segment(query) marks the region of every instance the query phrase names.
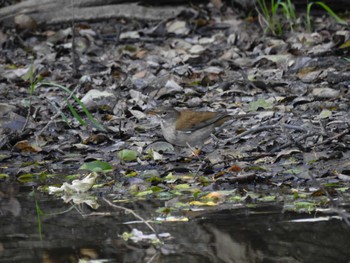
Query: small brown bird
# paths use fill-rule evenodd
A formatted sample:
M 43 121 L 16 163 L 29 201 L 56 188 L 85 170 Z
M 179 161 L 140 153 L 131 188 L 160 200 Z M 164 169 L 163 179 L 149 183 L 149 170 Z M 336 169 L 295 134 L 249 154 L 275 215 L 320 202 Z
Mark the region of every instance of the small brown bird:
M 161 120 L 161 127 L 164 138 L 170 143 L 179 146 L 199 146 L 204 144 L 205 140 L 209 138 L 211 134 L 215 131 L 215 128 L 220 126 L 225 122 L 231 119 L 253 116 L 254 114 L 235 115 L 237 116 L 230 115 L 224 112 L 198 111 L 187 110 L 179 111 L 171 107 L 160 107 L 147 112 L 150 114 L 157 115 Z

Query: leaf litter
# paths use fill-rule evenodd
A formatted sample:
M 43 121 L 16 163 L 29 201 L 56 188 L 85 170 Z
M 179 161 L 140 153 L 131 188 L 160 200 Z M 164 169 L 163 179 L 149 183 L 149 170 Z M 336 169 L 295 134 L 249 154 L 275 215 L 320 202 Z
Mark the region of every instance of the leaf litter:
M 254 206 L 265 202 L 280 203 L 288 210 L 309 212 L 330 205 L 330 200 L 324 196 L 312 196 L 310 187 L 322 190 L 322 185 L 334 184 L 335 196 L 344 202 L 348 199 L 349 141 L 349 95 L 348 86 L 350 65 L 346 58 L 346 44 L 350 35 L 347 27 L 327 21 L 328 29 L 315 22 L 314 33 L 290 32 L 281 37 L 266 35 L 250 21 L 239 19 L 230 8 L 224 13 L 211 12 L 211 6 L 202 5 L 200 11 L 189 7 L 186 14 L 163 21 L 112 20 L 95 23 L 75 23 L 77 61 L 73 64 L 71 58 L 73 31 L 71 24 L 35 26 L 30 33 L 21 36 L 22 42 L 14 40 L 19 32 L 3 29 L 2 45 L 8 47 L 0 52 L 1 97 L 1 112 L 0 147 L 5 156 L 2 160 L 2 180 L 20 180 L 27 177 L 24 183 L 36 186 L 45 191 L 53 187 L 51 180 L 55 177 L 60 189 L 66 192 L 89 175 L 85 171 L 80 171 L 80 179 L 70 182 L 59 179 L 60 175 L 74 174 L 80 167 L 100 173 L 88 191 L 102 193 L 117 202 L 155 199 L 167 201 L 162 209 L 168 217 L 187 211 L 209 207 L 217 209 L 226 205 Z M 163 140 L 156 120 L 144 113 L 148 110 L 160 105 L 206 110 L 224 110 L 231 114 L 255 113 L 254 117 L 229 123 L 216 133 L 217 140 L 211 140 L 199 153 L 192 155 L 193 149 L 173 147 Z M 90 120 L 83 126 L 67 107 L 60 108 L 63 103 L 82 109 L 58 87 L 47 83 L 56 83 L 74 91 L 74 96 L 80 99 L 91 113 L 106 130 L 102 131 Z M 24 78 L 32 65 L 36 79 L 45 79 L 46 85 L 37 87 L 29 103 L 29 80 Z M 119 36 L 114 22 L 123 28 Z M 75 65 L 79 74 L 72 78 Z M 321 183 L 316 184 L 310 173 Z M 45 175 L 48 166 L 50 176 Z

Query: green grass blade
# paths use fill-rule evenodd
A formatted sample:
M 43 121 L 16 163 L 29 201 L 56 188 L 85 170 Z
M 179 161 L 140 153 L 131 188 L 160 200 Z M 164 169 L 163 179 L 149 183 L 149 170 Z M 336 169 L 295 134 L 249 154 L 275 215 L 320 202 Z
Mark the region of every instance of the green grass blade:
M 61 117 L 66 124 L 70 127 L 72 126 L 69 124 L 67 116 L 61 111 L 60 112 Z
M 77 98 L 76 102 L 80 105 L 82 109 L 87 116 L 90 121 L 97 127 L 101 130 L 104 131 L 106 131 L 106 129 L 94 118 L 86 107 L 82 101 Z
M 270 20 L 270 14 L 266 4 L 266 1 L 264 0 L 258 0 L 258 4 L 263 15 L 267 22 L 268 21 Z
M 306 19 L 307 21 L 307 30 L 310 34 L 311 32 L 311 15 L 310 17 L 311 8 L 314 3 L 312 2 L 308 4 L 307 7 Z
M 93 117 L 89 111 L 81 101 L 80 99 L 73 94 L 71 94 L 72 92 L 66 87 L 59 84 L 48 82 L 42 82 L 44 83 L 39 83 L 46 86 L 54 86 L 59 88 L 65 91 L 66 92 L 70 95 L 72 95 L 72 97 L 81 107 L 84 112 L 87 116 L 90 121 L 99 129 L 103 131 L 107 131 L 106 130 L 103 125 L 102 125 Z M 81 123 L 82 120 L 78 113 L 75 111 L 71 104 L 67 104 L 68 107 L 71 111 L 75 118 Z M 79 116 L 78 118 L 76 117 Z M 84 124 L 85 126 L 85 121 Z M 73 112 L 72 110 L 73 108 Z
M 280 1 L 275 2 L 272 0 L 271 3 L 271 12 L 272 16 L 275 16 L 276 15 L 278 10 L 279 4 Z
M 311 8 L 314 4 L 316 4 L 320 6 L 331 16 L 337 21 L 337 23 L 344 25 L 348 25 L 348 23 L 333 12 L 333 10 L 324 3 L 322 2 L 316 1 L 318 2 L 312 2 L 307 5 L 307 17 L 306 15 L 307 23 L 307 29 L 310 34 L 311 30 L 311 20 L 310 16 Z
M 295 21 L 295 11 L 293 6 L 288 3 L 283 2 L 279 2 L 279 4 L 282 8 L 282 10 L 286 19 L 287 19 L 290 27 L 291 31 L 293 31 L 293 25 Z
M 85 126 L 86 124 L 85 122 L 76 111 L 69 101 L 67 100 L 66 99 L 67 106 L 71 112 L 74 117 L 78 120 L 80 124 Z
M 333 10 L 324 3 L 322 2 L 316 2 L 314 3 L 320 6 L 328 12 L 338 23 L 343 25 L 347 25 L 347 22 L 342 19 L 337 15 L 333 12 Z
M 35 202 L 36 208 L 37 216 L 38 232 L 40 240 L 41 242 L 42 240 L 42 231 L 41 216 L 44 214 L 40 208 L 40 207 L 37 200 L 35 198 Z
M 287 0 L 287 3 L 290 14 L 292 20 L 295 21 L 296 19 L 295 7 L 294 6 L 292 2 L 290 1 L 292 0 Z
M 71 127 L 68 121 L 68 119 L 66 115 L 57 107 L 56 106 L 55 104 L 49 101 L 50 105 L 54 108 L 55 108 L 56 111 L 60 112 L 61 117 L 69 127 Z

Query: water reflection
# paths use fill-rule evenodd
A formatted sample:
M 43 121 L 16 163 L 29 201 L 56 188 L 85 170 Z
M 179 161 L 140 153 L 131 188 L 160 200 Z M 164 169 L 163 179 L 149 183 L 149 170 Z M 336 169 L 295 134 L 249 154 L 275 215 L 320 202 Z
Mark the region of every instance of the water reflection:
M 82 259 L 89 260 L 101 260 L 98 262 L 189 262 L 193 263 L 220 262 L 230 263 L 251 262 L 350 262 L 350 253 L 348 246 L 350 242 L 350 232 L 347 226 L 339 220 L 303 223 L 289 222 L 293 219 L 311 217 L 315 215 L 303 215 L 291 213 L 281 213 L 281 207 L 262 207 L 258 209 L 242 209 L 228 210 L 206 214 L 196 215 L 187 223 L 166 223 L 153 225 L 158 231 L 171 233 L 172 238 L 165 241 L 165 245 L 158 249 L 147 243 L 134 244 L 129 241 L 125 241 L 119 236 L 124 232 L 136 228 L 148 233 L 149 229 L 142 224 L 126 225 L 123 222 L 136 220 L 132 216 L 121 211 L 117 211 L 107 206 L 99 208 L 101 211 L 110 212 L 110 215 L 83 217 L 80 210 L 73 209 L 63 214 L 55 213 L 61 211 L 66 211 L 70 206 L 45 195 L 37 195 L 41 210 L 52 215 L 41 217 L 41 225 L 42 241 L 40 241 L 38 218 L 34 197 L 27 192 L 19 193 L 12 191 L 3 191 L 0 201 L 1 216 L 0 241 L 0 262 L 53 262 L 57 263 L 66 262 L 77 262 Z M 155 205 L 151 201 L 143 203 L 129 204 L 129 206 L 145 218 L 156 218 Z M 92 211 L 86 208 L 86 214 Z

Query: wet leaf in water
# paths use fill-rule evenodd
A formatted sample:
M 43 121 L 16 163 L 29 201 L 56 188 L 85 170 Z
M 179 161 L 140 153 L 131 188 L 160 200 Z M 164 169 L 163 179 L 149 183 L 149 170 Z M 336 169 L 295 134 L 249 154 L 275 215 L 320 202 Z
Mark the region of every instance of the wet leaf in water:
M 17 180 L 23 183 L 33 182 L 42 181 L 46 178 L 47 178 L 47 174 L 43 173 L 39 174 L 35 174 L 29 173 L 28 174 L 24 174 L 20 176 L 19 176 Z
M 7 174 L 1 173 L 0 175 L 0 179 L 4 179 L 9 178 L 9 175 Z

